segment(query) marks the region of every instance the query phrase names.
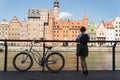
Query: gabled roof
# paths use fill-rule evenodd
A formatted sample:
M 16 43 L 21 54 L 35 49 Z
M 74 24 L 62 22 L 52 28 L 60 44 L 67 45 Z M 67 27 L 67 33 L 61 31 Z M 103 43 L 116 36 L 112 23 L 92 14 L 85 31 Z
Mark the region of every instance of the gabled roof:
M 16 16 L 14 16 L 11 22 L 19 22 L 19 21 Z
M 11 23 L 16 23 L 21 25 L 19 26 L 22 26 L 21 22 L 18 20 L 16 16 L 14 16 L 12 20 L 11 22 L 10 20 L 9 26 L 9 28 L 11 24 L 12 25 Z
M 105 22 L 103 21 L 98 25 L 97 30 L 99 28 L 102 23 L 104 26 L 104 28 L 109 29 L 114 29 L 113 22 L 115 21 L 113 20 L 109 22 Z
M 114 28 L 113 23 L 113 21 L 109 21 L 111 22 L 104 22 L 104 24 L 105 28 L 109 29 L 113 29 Z
M 100 28 L 102 23 L 104 25 L 104 21 L 102 21 L 97 27 L 98 30 L 99 26 Z M 104 26 L 104 27 L 105 27 L 106 26 Z

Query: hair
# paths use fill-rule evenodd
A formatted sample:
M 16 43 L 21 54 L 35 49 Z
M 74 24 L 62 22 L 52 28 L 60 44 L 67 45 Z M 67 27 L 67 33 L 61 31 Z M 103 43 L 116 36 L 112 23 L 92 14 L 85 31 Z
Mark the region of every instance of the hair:
M 85 32 L 86 30 L 87 29 L 83 26 L 81 26 L 80 30 L 81 32 Z

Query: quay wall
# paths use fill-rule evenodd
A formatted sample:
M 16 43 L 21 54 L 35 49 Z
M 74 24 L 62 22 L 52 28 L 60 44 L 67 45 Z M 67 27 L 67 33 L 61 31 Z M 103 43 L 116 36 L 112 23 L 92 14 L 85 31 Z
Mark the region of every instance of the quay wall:
M 112 51 L 112 47 L 89 47 L 89 51 Z M 53 47 L 53 50 L 64 51 L 76 51 L 76 47 Z M 15 51 L 20 51 L 31 48 L 29 47 L 18 47 L 14 46 L 16 47 L 11 46 L 7 48 L 9 49 L 7 50 L 12 51 L 10 50 Z M 32 47 L 35 49 L 41 51 L 43 50 L 43 47 Z M 120 47 L 116 47 L 115 49 L 116 51 L 120 51 Z

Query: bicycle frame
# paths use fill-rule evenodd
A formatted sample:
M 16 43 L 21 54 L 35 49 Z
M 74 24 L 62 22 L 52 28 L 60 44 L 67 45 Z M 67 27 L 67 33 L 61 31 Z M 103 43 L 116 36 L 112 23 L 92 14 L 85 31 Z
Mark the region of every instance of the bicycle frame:
M 46 52 L 45 50 L 45 55 L 43 56 L 40 54 L 41 53 L 34 49 L 33 48 L 34 45 L 32 45 L 36 43 L 34 42 L 32 43 L 31 44 L 30 49 L 27 49 L 22 52 L 24 52 L 33 57 L 34 61 L 40 65 L 40 62 L 39 61 L 42 61 L 40 59 L 45 58 L 47 56 L 48 52 L 52 51 L 48 49 L 47 50 Z M 36 57 L 39 59 L 39 60 L 36 59 Z M 26 58 L 27 60 L 27 57 Z M 44 60 L 43 59 L 43 61 L 44 61 Z

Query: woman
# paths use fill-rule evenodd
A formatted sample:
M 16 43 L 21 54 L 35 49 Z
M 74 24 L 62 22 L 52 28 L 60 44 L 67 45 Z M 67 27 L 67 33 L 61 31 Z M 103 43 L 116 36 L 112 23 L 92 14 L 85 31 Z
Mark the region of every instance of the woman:
M 89 41 L 90 37 L 86 32 L 85 34 L 86 29 L 83 25 L 80 29 L 81 34 L 78 35 L 76 39 L 76 40 L 80 42 L 79 46 L 78 47 L 77 55 L 80 56 L 81 61 L 82 73 L 82 74 L 87 75 L 88 75 L 88 71 L 87 67 L 86 58 L 88 55 L 88 47 L 87 42 Z

